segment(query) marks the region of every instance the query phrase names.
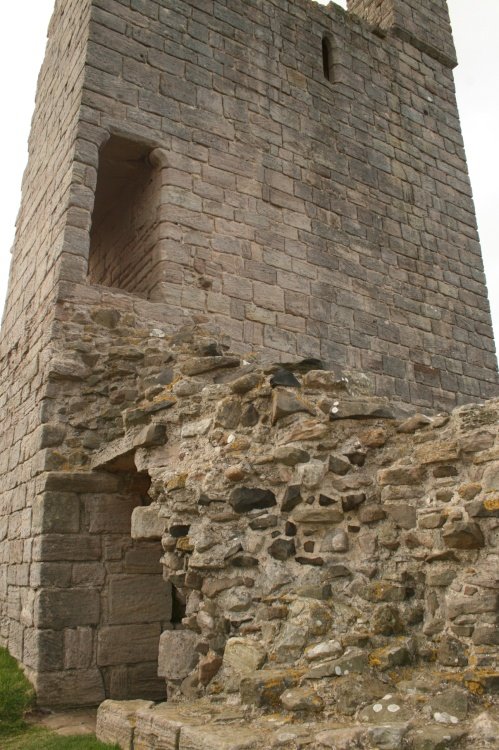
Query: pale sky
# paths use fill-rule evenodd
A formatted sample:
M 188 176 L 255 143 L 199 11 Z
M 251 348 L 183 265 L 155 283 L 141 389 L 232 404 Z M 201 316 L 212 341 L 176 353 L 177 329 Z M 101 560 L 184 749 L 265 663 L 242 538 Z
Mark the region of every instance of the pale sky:
M 496 94 L 499 71 L 499 46 L 496 41 L 499 24 L 499 0 L 448 0 L 460 65 L 455 72 L 462 126 L 475 200 L 496 336 L 499 344 L 499 254 L 496 243 L 499 229 L 496 182 L 499 174 L 499 148 L 498 144 L 499 98 Z M 20 202 L 20 187 L 22 174 L 27 158 L 26 147 L 34 101 L 37 75 L 43 58 L 47 26 L 55 0 L 24 0 L 24 2 L 4 3 L 2 10 L 3 39 L 0 48 L 0 87 L 3 105 L 0 133 L 3 146 L 2 169 L 0 179 L 0 315 L 3 308 L 16 215 Z

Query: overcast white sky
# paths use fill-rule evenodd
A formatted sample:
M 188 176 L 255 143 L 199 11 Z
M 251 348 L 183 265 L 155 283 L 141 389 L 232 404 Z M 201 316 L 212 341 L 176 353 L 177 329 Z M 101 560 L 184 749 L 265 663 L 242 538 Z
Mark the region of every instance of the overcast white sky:
M 455 73 L 464 136 L 475 199 L 496 335 L 499 341 L 499 253 L 497 247 L 498 224 L 497 181 L 499 174 L 499 147 L 498 143 L 499 99 L 496 94 L 499 71 L 499 46 L 497 42 L 497 30 L 499 26 L 499 0 L 448 0 L 460 64 Z M 47 26 L 55 0 L 24 0 L 24 2 L 4 3 L 2 10 L 2 22 L 3 32 L 0 47 L 0 85 L 3 115 L 0 122 L 0 141 L 3 145 L 2 169 L 0 176 L 0 314 L 6 291 L 10 252 L 14 234 L 15 217 L 19 206 L 21 177 L 27 158 L 26 146 L 34 102 L 37 75 L 43 58 Z M 345 7 L 345 1 L 338 2 Z

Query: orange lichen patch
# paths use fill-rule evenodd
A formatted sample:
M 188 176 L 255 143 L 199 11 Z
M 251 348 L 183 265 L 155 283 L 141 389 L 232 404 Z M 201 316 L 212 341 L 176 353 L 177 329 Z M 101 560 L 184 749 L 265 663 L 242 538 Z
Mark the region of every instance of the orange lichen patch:
M 386 430 L 382 428 L 372 428 L 374 429 L 367 430 L 360 433 L 359 438 L 363 444 L 369 447 L 380 447 L 386 444 L 388 439 L 388 435 Z
M 155 397 L 152 402 L 154 404 L 163 403 L 167 403 L 173 405 L 177 404 L 177 399 L 168 392 L 164 392 Z
M 470 693 L 471 693 L 476 696 L 480 696 L 484 693 L 484 689 L 482 685 L 478 682 L 472 681 L 465 681 L 465 685 Z
M 186 482 L 188 477 L 188 473 L 181 473 L 176 475 L 169 480 L 167 484 L 167 491 L 171 491 L 185 488 Z
M 495 670 L 482 668 L 483 669 L 474 669 L 467 672 L 464 676 L 464 682 L 469 691 L 476 695 L 481 695 L 485 692 L 491 693 L 496 693 L 499 685 L 499 671 Z
M 492 511 L 499 510 L 499 491 L 493 492 L 488 494 L 485 499 L 483 503 L 483 507 L 488 511 Z
M 187 537 L 182 537 L 177 540 L 176 546 L 177 550 L 184 552 L 194 552 L 194 545 L 191 541 L 190 538 L 186 536 Z
M 230 443 L 225 447 L 225 452 L 232 452 L 230 453 L 245 451 L 249 449 L 251 444 L 249 439 L 242 437 L 238 437 Z

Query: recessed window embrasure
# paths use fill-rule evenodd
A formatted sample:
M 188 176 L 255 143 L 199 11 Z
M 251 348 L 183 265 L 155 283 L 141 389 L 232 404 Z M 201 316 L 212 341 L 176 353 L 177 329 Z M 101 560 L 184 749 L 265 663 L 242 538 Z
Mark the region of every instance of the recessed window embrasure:
M 147 298 L 157 281 L 155 248 L 156 242 L 157 213 L 160 191 L 160 174 L 149 162 L 150 146 L 113 135 L 101 149 L 90 238 L 90 246 L 88 276 L 91 283 L 122 289 Z
M 331 42 L 325 35 L 322 39 L 322 51 L 323 69 L 324 77 L 329 81 L 333 81 L 333 56 Z

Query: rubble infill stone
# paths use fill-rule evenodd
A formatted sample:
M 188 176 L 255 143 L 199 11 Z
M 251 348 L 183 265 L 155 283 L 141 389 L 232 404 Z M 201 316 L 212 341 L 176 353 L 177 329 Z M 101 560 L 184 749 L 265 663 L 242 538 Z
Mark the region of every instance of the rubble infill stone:
M 395 409 L 387 405 L 381 404 L 379 402 L 361 401 L 350 401 L 343 399 L 334 401 L 329 413 L 330 420 L 333 421 L 348 419 L 376 419 L 380 418 L 390 420 L 395 420 L 397 416 Z
M 128 428 L 140 424 L 149 420 L 154 415 L 158 413 L 172 408 L 176 404 L 177 400 L 174 396 L 166 395 L 149 404 L 126 410 L 123 414 L 123 420 L 125 428 Z
M 318 663 L 310 668 L 305 674 L 305 678 L 312 680 L 321 679 L 325 677 L 338 677 L 352 673 L 363 673 L 369 669 L 367 654 L 364 651 L 352 649 L 339 658 L 333 659 Z
M 244 487 L 233 489 L 228 501 L 236 513 L 246 513 L 258 509 L 264 509 L 275 506 L 277 503 L 275 495 L 272 491 L 258 488 Z
M 311 404 L 307 402 L 296 394 L 279 386 L 273 393 L 272 410 L 272 424 L 276 424 L 280 420 L 285 417 L 302 412 L 313 414 L 314 410 Z
M 266 650 L 258 641 L 247 638 L 230 638 L 227 642 L 225 647 L 223 659 L 223 665 L 240 675 L 252 673 L 261 668 L 265 662 L 267 655 Z
M 199 375 L 219 369 L 239 367 L 240 363 L 240 359 L 235 357 L 225 356 L 206 356 L 208 357 L 192 358 L 182 363 L 181 368 L 184 375 L 191 376 Z
M 432 726 L 428 726 L 423 728 L 419 728 L 414 731 L 412 735 L 412 746 L 414 750 L 447 750 L 455 746 L 466 735 L 465 731 L 457 729 L 453 729 L 446 727 Z
M 478 549 L 485 547 L 485 540 L 481 528 L 477 523 L 469 522 L 460 522 L 456 521 L 448 524 L 443 530 L 442 536 L 447 547 L 458 549 Z
M 169 679 L 176 680 L 185 678 L 197 662 L 199 656 L 194 649 L 199 638 L 196 633 L 186 630 L 178 630 L 176 631 L 165 631 L 161 636 L 159 643 L 158 674 Z
M 324 702 L 320 696 L 313 689 L 305 687 L 295 688 L 287 690 L 282 694 L 280 699 L 282 704 L 285 709 L 294 713 L 317 713 L 323 710 L 324 706 Z
M 284 691 L 290 688 L 296 687 L 303 673 L 303 670 L 295 669 L 271 669 L 267 670 L 260 670 L 251 675 L 244 676 L 241 681 L 240 688 L 241 700 L 243 704 L 252 705 L 260 707 L 273 707 L 275 708 L 280 706 L 280 697 Z
M 331 525 L 341 523 L 344 518 L 344 514 L 338 509 L 329 507 L 327 508 L 316 508 L 308 506 L 306 507 L 299 508 L 293 511 L 292 520 L 298 524 L 323 525 Z

